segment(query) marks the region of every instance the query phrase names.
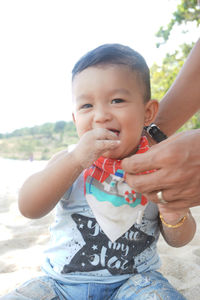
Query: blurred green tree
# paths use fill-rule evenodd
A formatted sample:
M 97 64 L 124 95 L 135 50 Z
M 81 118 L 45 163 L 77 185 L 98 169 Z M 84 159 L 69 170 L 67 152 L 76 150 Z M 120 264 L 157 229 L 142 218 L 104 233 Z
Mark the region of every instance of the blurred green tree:
M 184 44 L 180 45 L 179 50 L 177 49 L 174 53 L 170 54 L 168 53 L 163 60 L 161 65 L 154 63 L 150 69 L 151 75 L 152 98 L 156 99 L 161 100 L 176 78 L 188 55 L 194 45 L 194 42 L 190 44 Z M 178 5 L 176 10 L 173 14 L 171 20 L 165 28 L 162 26 L 159 30 L 156 35 L 161 41 L 157 42 L 157 47 L 159 47 L 170 39 L 170 34 L 173 29 L 175 25 L 187 24 L 191 22 L 195 23 L 198 28 L 200 24 L 200 9 L 197 4 L 197 0 L 181 0 L 181 3 Z M 180 130 L 195 128 L 200 128 L 200 112 L 197 112 Z
M 172 18 L 166 27 L 162 26 L 156 34 L 157 37 L 160 38 L 160 42 L 157 43 L 157 47 L 158 47 L 164 43 L 166 43 L 169 38 L 170 38 L 170 34 L 173 29 L 175 25 L 187 24 L 188 22 L 192 22 L 196 24 L 197 28 L 200 24 L 200 9 L 198 5 L 197 0 L 181 0 L 181 2 L 177 7 L 176 11 L 173 13 Z

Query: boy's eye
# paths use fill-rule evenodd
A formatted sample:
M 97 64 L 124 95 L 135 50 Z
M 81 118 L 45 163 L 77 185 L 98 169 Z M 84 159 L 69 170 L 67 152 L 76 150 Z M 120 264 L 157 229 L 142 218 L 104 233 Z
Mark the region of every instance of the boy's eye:
M 92 107 L 92 105 L 88 103 L 87 104 L 83 104 L 80 108 L 82 109 L 86 109 Z
M 113 99 L 112 102 L 112 103 L 117 104 L 115 103 L 120 103 L 124 102 L 124 100 L 120 98 L 115 98 L 117 99 Z

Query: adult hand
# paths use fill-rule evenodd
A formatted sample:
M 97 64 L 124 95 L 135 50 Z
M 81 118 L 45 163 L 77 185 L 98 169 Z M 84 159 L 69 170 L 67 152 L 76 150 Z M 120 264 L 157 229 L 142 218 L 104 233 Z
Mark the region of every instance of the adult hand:
M 163 199 L 167 201 L 168 208 L 177 209 L 182 209 L 200 205 L 200 129 L 188 131 L 176 134 L 164 141 L 151 147 L 150 150 L 145 153 L 133 156 L 123 159 L 122 163 L 122 167 L 126 174 L 126 181 L 136 191 L 143 194 L 151 201 L 159 203 L 159 201 L 156 193 L 161 190 L 162 192 Z M 137 173 L 155 169 L 157 171 L 142 175 Z

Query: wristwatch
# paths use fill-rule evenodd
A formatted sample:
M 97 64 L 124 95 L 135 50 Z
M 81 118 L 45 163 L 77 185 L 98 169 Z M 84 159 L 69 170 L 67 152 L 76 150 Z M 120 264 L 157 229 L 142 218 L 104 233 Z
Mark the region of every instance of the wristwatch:
M 152 138 L 153 139 L 158 143 L 166 139 L 167 139 L 167 137 L 160 129 L 156 124 L 153 123 L 148 126 L 145 126 L 144 128 L 145 130 Z

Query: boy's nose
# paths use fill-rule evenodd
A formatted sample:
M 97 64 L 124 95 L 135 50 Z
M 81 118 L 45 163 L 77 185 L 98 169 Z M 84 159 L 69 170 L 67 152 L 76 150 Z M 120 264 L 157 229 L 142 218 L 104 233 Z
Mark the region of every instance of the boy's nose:
M 111 119 L 111 113 L 108 108 L 105 107 L 107 106 L 103 106 L 102 104 L 102 106 L 95 109 L 94 116 L 94 122 L 99 123 L 105 122 Z

